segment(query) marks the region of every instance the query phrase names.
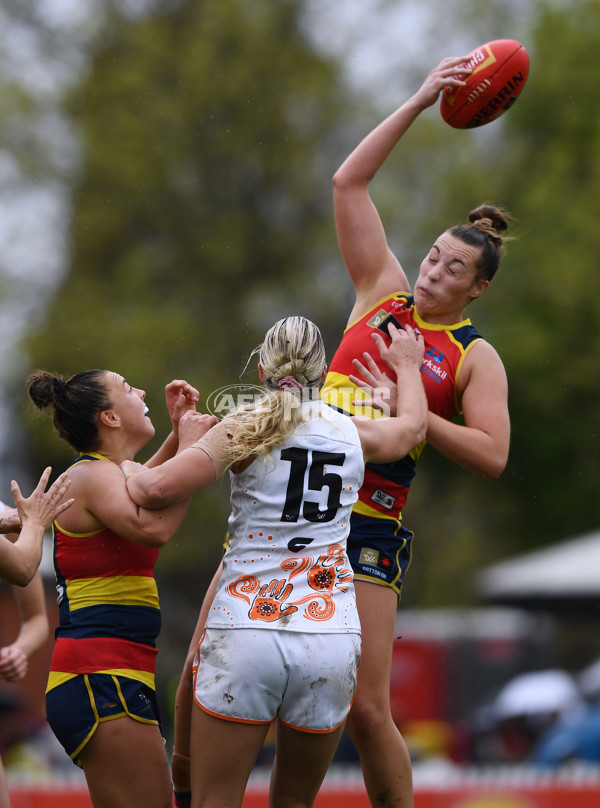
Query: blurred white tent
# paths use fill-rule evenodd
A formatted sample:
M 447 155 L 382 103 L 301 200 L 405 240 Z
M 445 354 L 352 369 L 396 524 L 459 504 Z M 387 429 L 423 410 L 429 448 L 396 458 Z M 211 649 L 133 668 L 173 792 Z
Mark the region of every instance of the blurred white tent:
M 521 674 L 510 680 L 500 692 L 494 704 L 493 709 L 496 716 L 501 719 L 524 715 L 539 715 L 552 714 L 558 716 L 567 715 L 571 716 L 583 710 L 584 702 L 574 678 L 567 672 L 561 669 L 548 669 L 539 671 Z
M 478 594 L 485 600 L 496 603 L 554 609 L 589 609 L 592 605 L 600 606 L 600 531 L 596 531 L 529 553 L 515 556 L 485 568 L 477 574 L 476 583 Z

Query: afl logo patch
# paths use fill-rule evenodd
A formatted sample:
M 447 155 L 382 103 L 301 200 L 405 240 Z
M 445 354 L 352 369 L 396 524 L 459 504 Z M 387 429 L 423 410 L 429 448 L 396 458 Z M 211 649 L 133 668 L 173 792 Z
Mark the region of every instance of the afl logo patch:
M 365 565 L 378 566 L 379 558 L 379 551 L 372 548 L 367 548 L 363 547 L 360 554 L 359 563 Z

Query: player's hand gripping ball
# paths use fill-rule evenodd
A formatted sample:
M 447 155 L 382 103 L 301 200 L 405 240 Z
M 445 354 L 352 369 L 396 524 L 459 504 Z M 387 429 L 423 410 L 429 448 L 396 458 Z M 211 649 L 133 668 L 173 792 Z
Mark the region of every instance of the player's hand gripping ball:
M 499 39 L 485 44 L 473 50 L 469 55 L 465 64 L 472 69 L 471 75 L 461 76 L 466 82 L 465 86 L 457 87 L 445 86 L 442 92 L 440 106 L 442 118 L 454 128 L 463 129 L 475 128 L 493 121 L 506 112 L 515 102 L 524 88 L 529 72 L 529 58 L 526 50 L 518 41 L 509 39 Z

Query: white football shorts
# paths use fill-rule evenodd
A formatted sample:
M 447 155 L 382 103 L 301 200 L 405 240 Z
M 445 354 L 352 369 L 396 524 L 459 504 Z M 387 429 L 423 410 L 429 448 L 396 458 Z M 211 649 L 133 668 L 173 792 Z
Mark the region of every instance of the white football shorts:
M 311 732 L 330 732 L 345 720 L 353 699 L 361 650 L 361 639 L 359 634 L 309 633 L 263 629 L 208 629 L 202 635 L 194 663 L 194 693 L 197 704 L 208 713 L 227 720 L 252 723 L 269 723 L 276 719 L 293 728 Z

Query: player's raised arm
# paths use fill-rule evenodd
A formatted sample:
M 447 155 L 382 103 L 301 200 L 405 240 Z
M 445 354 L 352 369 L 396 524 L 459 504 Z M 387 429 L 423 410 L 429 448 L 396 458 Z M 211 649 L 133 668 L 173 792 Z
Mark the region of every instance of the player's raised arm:
M 398 291 L 410 291 L 410 285 L 399 261 L 389 248 L 381 219 L 368 191 L 369 184 L 399 141 L 420 113 L 436 102 L 444 85 L 462 86 L 465 82 L 456 75 L 456 67 L 466 59 L 462 57 L 446 58 L 430 72 L 420 89 L 399 108 L 367 135 L 348 157 L 334 175 L 334 207 L 338 240 L 342 256 L 357 293 L 357 302 L 349 321 L 355 320 L 375 302 L 386 295 Z

